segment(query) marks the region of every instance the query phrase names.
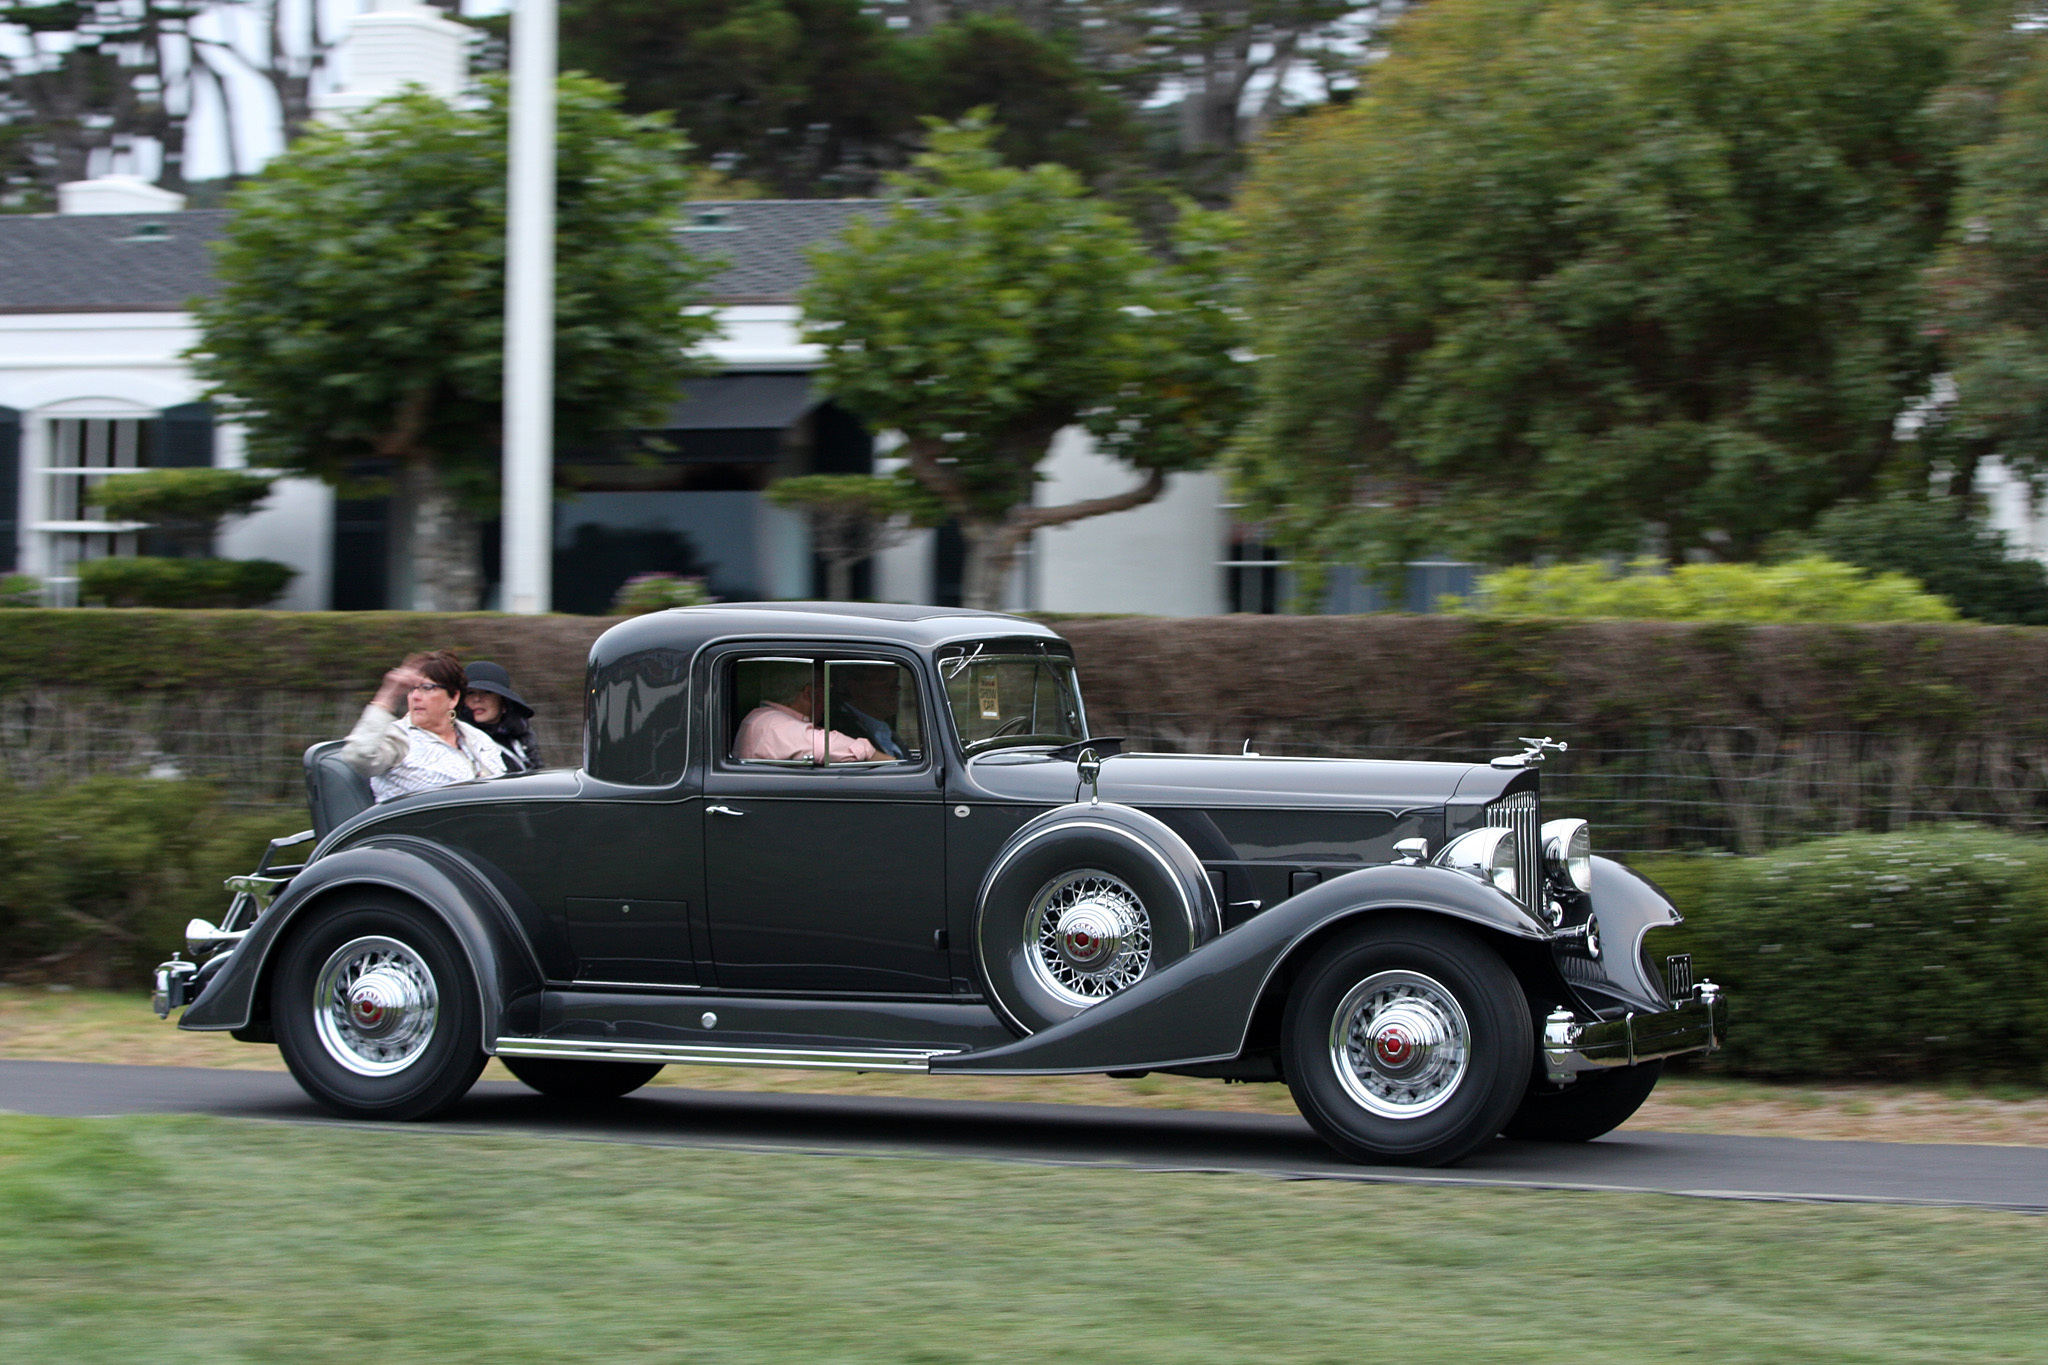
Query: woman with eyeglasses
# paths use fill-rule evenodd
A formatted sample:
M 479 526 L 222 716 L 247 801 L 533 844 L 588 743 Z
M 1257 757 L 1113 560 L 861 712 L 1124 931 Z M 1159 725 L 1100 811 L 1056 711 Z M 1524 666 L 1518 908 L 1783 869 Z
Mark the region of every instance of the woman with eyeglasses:
M 409 656 L 402 664 L 386 673 L 377 693 L 348 737 L 340 756 L 368 780 L 378 803 L 413 792 L 461 781 L 500 776 L 505 772 L 504 752 L 482 731 L 458 718 L 456 712 L 468 682 L 461 664 L 452 653 L 444 650 Z

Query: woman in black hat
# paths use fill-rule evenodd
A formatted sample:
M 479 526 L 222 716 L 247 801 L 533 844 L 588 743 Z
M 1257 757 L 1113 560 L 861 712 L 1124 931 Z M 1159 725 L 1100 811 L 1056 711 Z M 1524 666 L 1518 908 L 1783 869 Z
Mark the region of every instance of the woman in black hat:
M 505 768 L 508 773 L 532 770 L 541 766 L 537 747 L 528 722 L 534 712 L 512 688 L 507 671 L 495 662 L 480 662 L 467 665 L 461 714 L 497 744 L 505 752 Z

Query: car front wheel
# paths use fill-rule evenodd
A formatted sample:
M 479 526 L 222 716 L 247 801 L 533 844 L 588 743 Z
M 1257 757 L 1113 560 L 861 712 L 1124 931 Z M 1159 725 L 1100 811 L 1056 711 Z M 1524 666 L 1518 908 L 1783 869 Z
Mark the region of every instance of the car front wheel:
M 1343 1156 L 1367 1164 L 1441 1165 L 1459 1160 L 1493 1138 L 1516 1108 L 1527 1083 L 1534 1036 L 1522 987 L 1497 954 L 1473 934 L 1445 921 L 1405 917 L 1377 920 L 1326 946 L 1306 965 L 1288 999 L 1283 1035 L 1285 1073 L 1297 1105 L 1310 1124 Z
M 443 922 L 420 904 L 397 897 L 365 896 L 312 910 L 284 943 L 271 992 L 272 1023 L 285 1062 L 307 1093 L 330 1110 L 350 1118 L 419 1119 L 441 1112 L 466 1094 L 483 1068 L 481 1005 L 463 952 Z

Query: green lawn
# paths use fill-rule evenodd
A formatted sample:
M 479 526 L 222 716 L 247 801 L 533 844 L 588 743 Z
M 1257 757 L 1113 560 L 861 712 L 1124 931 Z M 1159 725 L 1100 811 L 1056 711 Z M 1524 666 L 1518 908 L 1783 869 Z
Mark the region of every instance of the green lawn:
M 2048 1220 L 1986 1212 L 1726 1203 L 1674 1198 L 1391 1186 L 956 1162 L 768 1155 L 450 1134 L 422 1128 L 322 1129 L 194 1118 L 69 1121 L 0 1116 L 0 1359 L 12 1362 L 491 1362 L 1006 1362 L 1453 1363 L 2040 1361 L 2048 1344 L 2040 1297 L 2048 1263 Z

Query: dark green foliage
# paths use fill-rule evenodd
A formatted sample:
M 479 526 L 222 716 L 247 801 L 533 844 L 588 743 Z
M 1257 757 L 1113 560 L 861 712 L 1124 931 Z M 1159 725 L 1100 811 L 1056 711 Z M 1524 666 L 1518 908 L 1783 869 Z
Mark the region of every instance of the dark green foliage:
M 265 606 L 283 592 L 298 570 L 276 561 L 136 556 L 86 560 L 78 566 L 81 594 L 87 602 L 114 607 L 195 608 L 251 608 Z
M 1928 825 L 1893 834 L 1851 835 L 1800 845 L 1758 858 L 1697 860 L 1682 872 L 1667 858 L 1645 868 L 1689 917 L 1680 943 L 1654 942 L 1653 953 L 1691 948 L 1697 969 L 1727 987 L 1734 1003 L 1729 1045 L 1722 1059 L 1732 1068 L 1761 1075 L 1898 1079 L 1940 1077 L 2048 1082 L 2048 840 L 1962 825 Z
M 1873 501 L 1844 503 L 1822 515 L 1800 546 L 1873 571 L 1904 573 L 1955 606 L 1966 618 L 2003 624 L 2048 626 L 2048 568 L 2033 560 L 2013 559 L 2002 533 L 1965 514 L 1964 505 L 1952 499 L 1893 497 Z
M 1012 166 L 1058 162 L 1097 184 L 1119 171 L 1129 172 L 1139 152 L 1139 132 L 1132 111 L 1067 45 L 1045 38 L 1013 17 L 970 13 L 929 33 L 912 45 L 909 55 L 919 95 L 919 112 L 951 121 L 978 109 L 988 110 L 999 131 L 994 147 Z
M 1954 102 L 1975 144 L 1961 155 L 1962 181 L 1947 242 L 1932 276 L 1933 330 L 1942 340 L 1956 401 L 1933 413 L 1929 442 L 1950 467 L 1957 492 L 1967 491 L 1975 462 L 1992 453 L 2033 476 L 2048 474 L 2048 252 L 2048 53 L 2037 23 L 2016 32 L 2008 30 L 1992 43 L 1977 85 Z
M 42 581 L 32 575 L 18 574 L 8 574 L 0 577 L 0 608 L 26 608 L 40 605 L 42 598 Z
M 182 941 L 183 924 L 194 915 L 216 920 L 229 901 L 220 879 L 252 869 L 267 840 L 303 827 L 303 810 L 227 808 L 218 790 L 195 781 L 97 777 L 68 787 L 29 789 L 0 785 L 0 975 L 16 979 L 71 979 L 98 986 L 138 984 L 142 973 Z
M 1952 146 L 1926 106 L 1946 77 L 1960 30 L 1948 8 L 1929 0 L 1733 0 L 1691 7 L 1626 0 L 1434 0 L 1400 28 L 1354 105 L 1301 122 L 1277 141 L 1246 187 L 1249 293 L 1263 404 L 1239 449 L 1239 486 L 1300 557 L 1382 565 L 1445 549 L 1493 563 L 1642 551 L 1739 559 L 1870 483 L 1894 453 L 1893 418 L 1926 388 L 1937 362 L 1922 320 L 1919 278 L 1946 225 Z
M 182 553 L 198 557 L 210 554 L 221 521 L 253 511 L 269 494 L 277 478 L 226 468 L 170 468 L 143 471 L 103 480 L 87 489 L 85 503 L 103 509 L 111 520 L 150 522 L 152 529 L 178 544 Z
M 782 197 L 847 196 L 869 193 L 880 170 L 900 163 L 903 139 L 916 132 L 913 72 L 900 42 L 856 0 L 570 0 L 562 6 L 562 67 L 592 71 L 620 85 L 627 109 L 640 113 L 667 111 L 711 164 Z

